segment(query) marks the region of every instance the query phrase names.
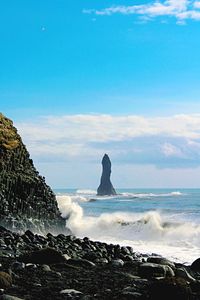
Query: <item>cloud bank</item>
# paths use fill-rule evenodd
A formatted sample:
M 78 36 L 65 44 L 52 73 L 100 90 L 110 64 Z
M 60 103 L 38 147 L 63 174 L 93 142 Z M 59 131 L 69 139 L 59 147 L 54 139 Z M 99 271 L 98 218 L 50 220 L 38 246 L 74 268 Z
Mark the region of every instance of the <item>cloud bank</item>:
M 149 4 L 131 5 L 127 6 L 123 5 L 117 6 L 113 6 L 100 9 L 84 9 L 82 13 L 89 14 L 93 14 L 101 16 L 110 16 L 114 14 L 132 15 L 136 15 L 145 20 L 149 20 L 158 17 L 174 17 L 177 21 L 178 24 L 183 24 L 188 19 L 199 21 L 200 19 L 200 0 L 163 0 L 157 1 L 159 0 L 149 1 Z
M 48 116 L 40 118 L 32 122 L 20 123 L 16 124 L 17 127 L 33 157 L 38 161 L 58 162 L 75 160 L 77 161 L 97 163 L 105 152 L 110 154 L 115 163 L 140 164 L 150 164 L 160 168 L 179 167 L 196 167 L 200 165 L 200 114 L 195 114 L 189 115 L 183 114 L 164 117 L 147 117 L 135 115 L 123 116 L 101 115 L 81 115 Z

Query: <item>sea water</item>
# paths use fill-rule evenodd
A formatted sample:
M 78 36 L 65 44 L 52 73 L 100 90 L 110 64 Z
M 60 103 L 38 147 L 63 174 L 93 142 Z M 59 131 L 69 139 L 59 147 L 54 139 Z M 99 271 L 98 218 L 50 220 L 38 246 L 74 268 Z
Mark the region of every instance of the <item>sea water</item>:
M 55 190 L 59 207 L 63 217 L 67 218 L 66 226 L 70 228 L 75 235 L 81 238 L 87 236 L 92 239 L 110 243 L 131 246 L 135 252 L 139 252 L 149 254 L 155 253 L 176 261 L 189 264 L 200 256 L 200 189 L 180 189 L 176 190 L 168 189 L 121 189 L 117 190 L 118 196 L 96 196 L 96 191 L 90 190 Z

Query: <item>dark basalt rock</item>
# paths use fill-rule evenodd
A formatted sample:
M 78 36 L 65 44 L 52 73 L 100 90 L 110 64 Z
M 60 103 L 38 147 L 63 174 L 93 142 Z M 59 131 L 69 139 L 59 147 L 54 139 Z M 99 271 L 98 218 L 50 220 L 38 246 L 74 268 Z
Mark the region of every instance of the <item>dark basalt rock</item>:
M 17 297 L 28 300 L 44 300 L 48 299 L 61 300 L 66 299 L 95 300 L 159 300 L 163 299 L 178 300 L 200 300 L 200 287 L 199 272 L 193 271 L 190 266 L 174 263 L 174 273 L 168 265 L 169 261 L 163 257 L 155 257 L 155 254 L 150 256 L 133 251 L 130 247 L 123 247 L 119 245 L 108 244 L 97 241 L 93 241 L 86 237 L 82 239 L 72 236 L 67 236 L 60 234 L 56 236 L 49 233 L 43 237 L 28 230 L 24 235 L 18 232 L 12 232 L 1 227 L 0 238 L 2 242 L 0 245 L 0 299 L 19 299 L 11 297 Z M 128 254 L 132 257 L 132 261 L 126 261 L 121 257 Z M 154 263 L 145 262 L 149 257 Z M 49 243 L 54 241 L 54 246 L 50 248 Z M 23 239 L 25 235 L 30 239 Z M 7 247 L 3 247 L 6 243 Z M 191 280 L 191 276 L 195 277 Z M 94 257 L 92 253 L 96 254 Z
M 116 192 L 110 180 L 111 172 L 111 162 L 108 155 L 106 154 L 105 154 L 102 160 L 102 169 L 103 167 L 102 173 L 100 185 L 97 190 L 97 195 L 101 196 L 108 195 L 116 195 Z
M 186 280 L 185 280 L 181 278 L 165 278 L 153 283 L 150 290 L 150 300 L 154 300 L 167 299 L 176 300 L 180 299 L 183 300 L 187 300 L 192 299 L 192 293 L 189 285 Z M 199 298 L 195 298 L 193 299 L 197 299 Z
M 0 274 L 0 288 L 3 289 L 9 288 L 12 284 L 12 280 L 11 276 L 7 273 L 1 271 Z
M 0 112 L 0 224 L 9 229 L 22 230 L 30 229 L 34 231 L 54 231 L 52 232 L 59 231 L 59 226 L 63 231 L 65 227 L 65 220 L 62 218 L 58 208 L 55 196 L 52 190 L 45 182 L 45 178 L 39 175 L 28 152 L 11 120 L 5 117 Z
M 192 263 L 191 268 L 193 271 L 198 271 L 199 273 L 200 269 L 200 258 L 197 259 Z
M 19 257 L 19 261 L 27 263 L 42 264 L 52 264 L 59 263 L 67 261 L 66 260 L 62 254 L 58 251 L 52 248 L 48 248 L 48 247 L 43 249 L 25 254 Z

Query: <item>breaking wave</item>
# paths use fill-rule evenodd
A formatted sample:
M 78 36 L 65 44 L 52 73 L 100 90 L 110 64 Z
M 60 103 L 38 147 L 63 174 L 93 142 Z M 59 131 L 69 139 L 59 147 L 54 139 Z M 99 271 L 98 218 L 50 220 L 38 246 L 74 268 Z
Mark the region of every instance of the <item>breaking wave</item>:
M 95 190 L 85 189 L 81 190 L 83 189 L 79 189 L 75 192 L 78 194 L 94 195 L 96 195 L 96 191 Z
M 184 196 L 185 194 L 178 191 L 173 191 L 175 192 L 165 193 L 127 193 L 121 193 L 116 195 L 106 196 L 97 196 L 96 193 L 91 194 L 87 194 L 87 197 L 93 200 L 93 201 L 98 200 L 118 199 L 120 199 L 121 201 L 126 200 L 130 200 L 130 201 L 138 198 L 145 199 L 157 198 L 168 197 L 177 197 Z M 85 194 L 86 196 L 86 193 Z
M 58 205 L 63 217 L 67 219 L 66 226 L 71 229 L 74 234 L 82 238 L 82 237 L 87 236 L 95 240 L 99 240 L 107 242 L 117 243 L 134 247 L 136 251 L 144 252 L 148 253 L 152 252 L 164 255 L 175 260 L 190 262 L 197 258 L 199 254 L 200 240 L 200 225 L 192 222 L 188 222 L 181 219 L 178 220 L 176 215 L 173 219 L 159 211 L 150 211 L 142 213 L 128 213 L 124 212 L 104 213 L 98 216 L 89 216 L 84 214 L 84 211 L 75 198 L 68 196 L 57 196 Z
M 135 197 L 142 198 L 159 197 L 167 197 L 182 196 L 186 194 L 179 192 L 181 191 L 172 191 L 174 192 L 166 193 L 122 193 L 121 195 L 125 197 Z

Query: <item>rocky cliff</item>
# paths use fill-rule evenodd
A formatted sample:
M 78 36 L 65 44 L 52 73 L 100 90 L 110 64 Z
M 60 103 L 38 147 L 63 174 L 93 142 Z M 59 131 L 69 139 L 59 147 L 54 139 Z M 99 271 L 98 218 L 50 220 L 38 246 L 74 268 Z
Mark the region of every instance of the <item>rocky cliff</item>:
M 106 195 L 116 195 L 116 192 L 110 180 L 111 172 L 111 162 L 108 155 L 106 154 L 105 154 L 102 160 L 102 173 L 100 185 L 97 190 L 97 195 L 101 196 Z
M 35 231 L 51 231 L 55 232 L 60 230 L 64 230 L 65 225 L 65 221 L 62 217 L 58 209 L 56 199 L 54 194 L 50 187 L 45 182 L 44 177 L 40 176 L 35 167 L 32 160 L 16 129 L 13 125 L 12 121 L 5 117 L 0 112 L 0 224 L 12 229 L 15 228 L 19 230 L 31 229 Z

